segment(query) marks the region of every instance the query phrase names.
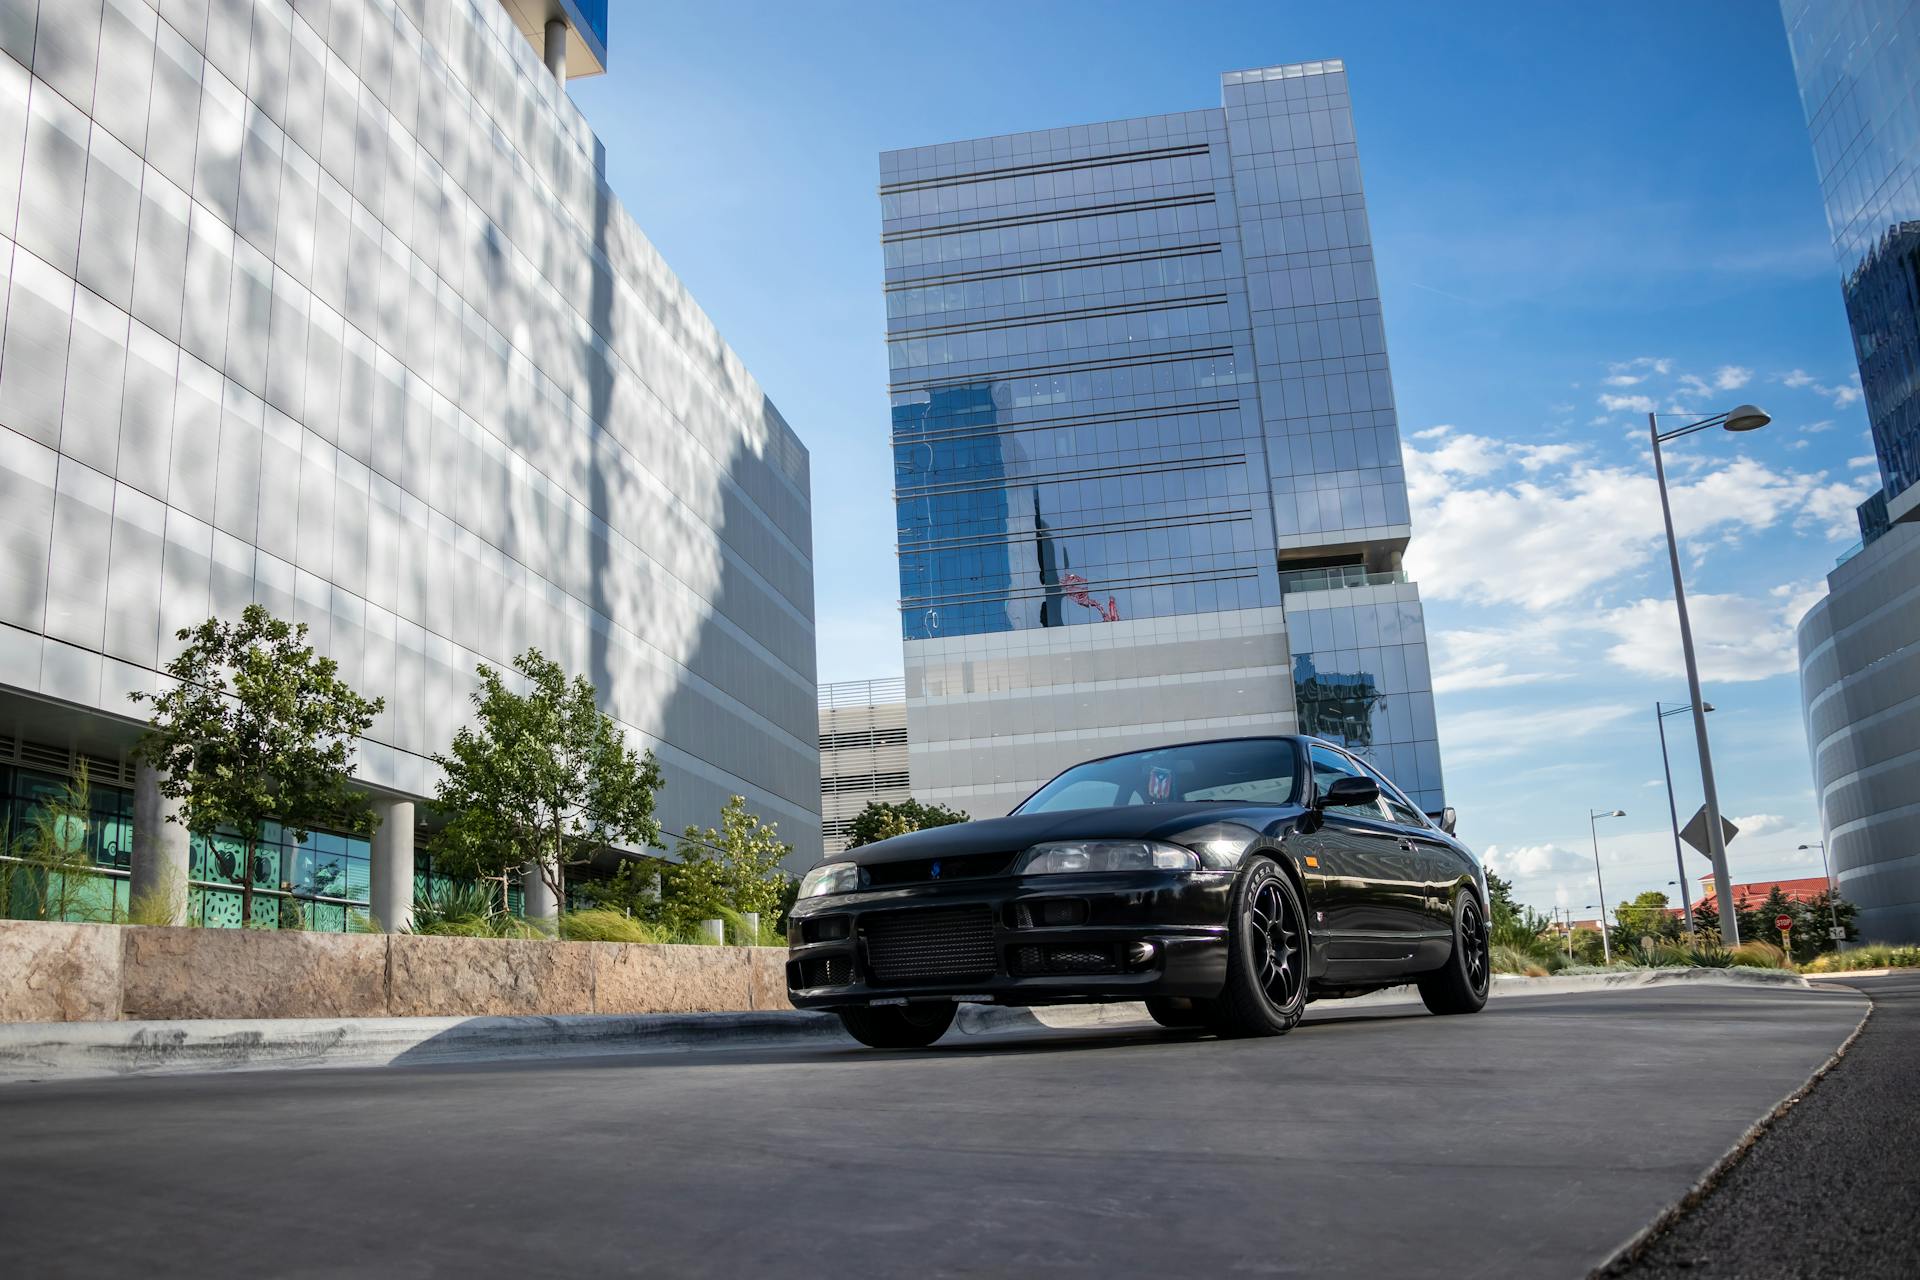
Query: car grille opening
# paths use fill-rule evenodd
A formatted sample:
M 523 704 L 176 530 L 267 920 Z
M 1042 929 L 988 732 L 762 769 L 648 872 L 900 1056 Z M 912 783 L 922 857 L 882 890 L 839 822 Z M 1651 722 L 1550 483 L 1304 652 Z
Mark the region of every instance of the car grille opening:
M 1050 898 L 1018 902 L 1014 911 L 1016 928 L 1080 926 L 1086 923 L 1089 917 L 1089 906 L 1085 899 L 1065 898 Z
M 865 916 L 860 925 L 867 944 L 867 958 L 874 980 L 881 983 L 955 980 L 990 976 L 996 971 L 992 909 L 982 906 L 878 912 Z
M 1004 874 L 1010 869 L 1014 855 L 1009 853 L 989 853 L 869 864 L 862 869 L 866 886 L 878 888 L 909 884 L 934 883 L 963 879 L 974 879 Z
M 1013 948 L 1013 967 L 1016 973 L 1024 975 L 1088 974 L 1118 973 L 1121 969 L 1113 946 L 1092 946 L 1084 944 L 1055 944 L 1051 945 L 1024 945 Z
M 850 920 L 844 916 L 831 916 L 807 921 L 802 925 L 803 940 L 808 943 L 815 943 L 846 940 L 850 935 Z
M 803 978 L 801 985 L 806 988 L 849 985 L 852 981 L 852 958 L 844 955 L 805 959 L 801 963 Z

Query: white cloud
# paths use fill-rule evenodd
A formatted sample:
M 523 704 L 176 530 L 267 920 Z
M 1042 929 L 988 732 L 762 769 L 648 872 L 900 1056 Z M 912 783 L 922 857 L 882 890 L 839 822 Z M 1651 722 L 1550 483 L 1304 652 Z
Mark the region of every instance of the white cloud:
M 1608 367 L 1610 375 L 1619 376 L 1638 372 L 1643 373 L 1647 372 L 1663 375 L 1670 373 L 1673 362 L 1671 358 L 1642 356 L 1626 361 L 1610 363 Z
M 1736 595 L 1706 594 L 1689 596 L 1689 614 L 1693 628 L 1696 652 L 1703 680 L 1727 683 L 1759 680 L 1796 671 L 1799 663 L 1794 627 L 1824 589 L 1802 586 L 1776 587 L 1766 600 Z M 1644 598 L 1600 614 L 1596 623 L 1617 641 L 1605 651 L 1609 661 L 1629 671 L 1655 678 L 1681 678 L 1685 670 L 1680 644 L 1677 613 L 1670 598 Z
M 1787 387 L 1797 389 L 1809 389 L 1833 401 L 1834 406 L 1844 408 L 1861 398 L 1857 372 L 1850 375 L 1847 380 L 1835 385 L 1823 384 L 1805 370 L 1796 367 L 1785 374 L 1776 374 L 1772 377 Z
M 1805 434 L 1817 434 L 1831 430 L 1835 425 L 1834 420 L 1819 420 L 1802 426 L 1800 430 Z
M 1422 440 L 1443 438 L 1453 430 L 1452 424 L 1438 424 L 1413 433 L 1413 438 Z
M 1489 629 L 1457 629 L 1430 633 L 1433 649 L 1432 687 L 1436 693 L 1444 694 L 1535 683 L 1561 678 L 1558 672 L 1541 668 L 1559 653 L 1565 624 L 1550 616 Z M 1530 664 L 1532 669 L 1516 669 L 1516 664 Z
M 1506 879 L 1531 879 L 1546 876 L 1573 874 L 1591 867 L 1591 856 L 1549 842 L 1506 849 L 1498 845 L 1488 845 L 1484 852 L 1484 859 L 1490 870 Z
M 1408 551 L 1408 572 L 1433 596 L 1541 609 L 1564 605 L 1649 564 L 1661 550 L 1662 526 L 1653 476 L 1636 469 L 1582 465 L 1558 473 L 1536 453 L 1527 478 L 1512 483 L 1472 484 L 1472 477 L 1493 475 L 1500 445 L 1480 437 L 1461 436 L 1435 451 L 1404 450 L 1416 537 Z M 1671 486 L 1678 534 L 1692 543 L 1767 528 L 1802 505 L 1804 490 L 1818 478 L 1778 473 L 1749 458 L 1742 457 Z
M 1619 395 L 1603 394 L 1598 397 L 1598 402 L 1609 412 L 1618 412 L 1629 411 L 1639 413 L 1655 412 L 1656 403 L 1651 397 L 1644 395 Z
M 1724 365 L 1715 371 L 1714 386 L 1721 390 L 1735 390 L 1745 386 L 1753 377 L 1753 369 L 1732 365 Z
M 1553 444 L 1549 445 L 1513 445 L 1514 456 L 1525 471 L 1534 472 L 1572 460 L 1582 452 L 1582 447 L 1574 444 Z
M 1815 484 L 1806 491 L 1803 515 L 1796 525 L 1819 525 L 1829 539 L 1835 541 L 1850 541 L 1860 536 L 1856 508 L 1880 486 L 1877 470 L 1870 474 L 1855 477 L 1850 480 Z
M 1873 453 L 1849 458 L 1847 464 L 1850 469 L 1863 469 L 1877 466 L 1877 458 Z
M 1544 708 L 1521 706 L 1488 707 L 1448 713 L 1441 729 L 1449 744 L 1448 761 L 1462 765 L 1529 755 L 1547 747 L 1561 748 L 1570 741 L 1610 728 L 1636 713 L 1635 707 L 1613 703 L 1592 703 L 1577 705 L 1555 705 Z
M 1441 476 L 1482 477 L 1503 469 L 1508 463 L 1507 446 L 1501 441 L 1469 433 L 1447 435 L 1433 448 L 1426 450 L 1405 450 L 1405 459 L 1409 474 L 1417 468 L 1424 472 L 1423 479 L 1431 482 Z
M 1638 375 L 1617 374 L 1605 377 L 1602 381 L 1604 385 L 1616 387 L 1632 387 L 1644 381 L 1644 376 Z
M 1744 816 L 1734 816 L 1729 819 L 1739 828 L 1742 834 L 1750 837 L 1785 830 L 1792 825 L 1791 820 L 1781 815 L 1763 813 Z

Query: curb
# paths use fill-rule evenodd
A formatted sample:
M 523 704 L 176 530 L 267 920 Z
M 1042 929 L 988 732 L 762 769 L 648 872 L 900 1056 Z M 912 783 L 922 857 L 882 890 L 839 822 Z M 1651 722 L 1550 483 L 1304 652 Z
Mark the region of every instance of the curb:
M 838 1020 L 829 1014 L 801 1012 L 431 1018 L 142 1021 L 0 1024 L 0 1084 L 63 1079 L 284 1069 L 381 1066 L 526 1057 L 684 1051 L 755 1044 L 786 1044 L 845 1040 Z
M 690 1051 L 730 1047 L 826 1043 L 852 1047 L 835 1017 L 824 1012 L 769 1012 L 501 1017 L 146 1021 L 0 1024 L 0 1084 L 147 1075 L 395 1065 L 522 1058 Z M 1497 975 L 1491 994 L 1495 999 L 1683 984 L 1814 989 L 1805 977 L 1785 971 L 1746 969 L 1672 969 L 1536 978 Z M 960 1035 L 1113 1028 L 1142 1029 L 1154 1026 L 1141 1003 L 1110 1003 L 1029 1008 L 962 1004 L 953 1028 Z M 1357 1006 L 1418 1001 L 1413 987 L 1403 985 L 1336 1003 Z

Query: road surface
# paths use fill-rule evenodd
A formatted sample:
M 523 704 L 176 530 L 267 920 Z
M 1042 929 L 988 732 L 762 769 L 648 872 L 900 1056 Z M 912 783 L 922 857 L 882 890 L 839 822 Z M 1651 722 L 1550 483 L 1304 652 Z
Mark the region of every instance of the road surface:
M 1905 971 L 1883 976 L 1839 979 L 1874 999 L 1874 1015 L 1838 1067 L 1766 1132 L 1699 1204 L 1653 1241 L 1635 1261 L 1607 1274 L 1635 1279 L 1751 1277 L 1912 1280 L 1920 1274 L 1920 973 Z
M 1868 1002 L 1851 992 L 1672 985 L 1636 990 L 1500 998 L 1478 1017 L 1432 1018 L 1416 1005 L 1314 1005 L 1301 1029 L 1278 1040 L 1222 1042 L 1147 1029 L 956 1037 L 928 1052 L 892 1055 L 826 1046 L 516 1062 L 95 1081 L 0 1088 L 0 1275 L 511 1276 L 1137 1275 L 1582 1276 L 1673 1203 L 1765 1112 L 1804 1082 L 1858 1025 Z

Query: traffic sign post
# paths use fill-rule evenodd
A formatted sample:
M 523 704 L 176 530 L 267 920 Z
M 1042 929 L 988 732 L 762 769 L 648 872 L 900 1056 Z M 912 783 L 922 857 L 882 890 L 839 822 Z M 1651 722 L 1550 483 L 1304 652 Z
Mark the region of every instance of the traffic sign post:
M 1792 916 L 1785 914 L 1776 915 L 1774 923 L 1782 937 L 1784 947 L 1790 948 L 1790 931 L 1793 924 Z

